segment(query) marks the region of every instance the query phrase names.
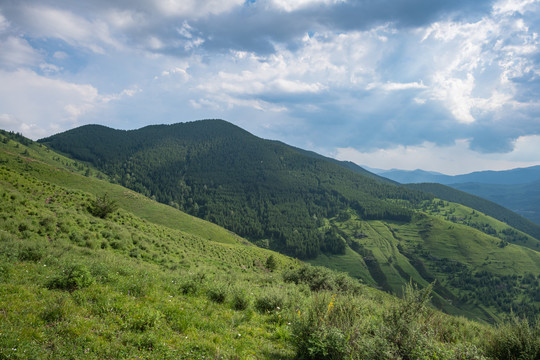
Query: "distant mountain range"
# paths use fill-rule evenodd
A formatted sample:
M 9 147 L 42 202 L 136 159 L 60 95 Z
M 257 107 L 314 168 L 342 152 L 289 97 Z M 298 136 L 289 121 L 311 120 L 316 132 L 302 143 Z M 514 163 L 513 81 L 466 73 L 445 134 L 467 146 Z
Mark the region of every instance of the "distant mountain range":
M 379 175 L 403 184 L 414 183 L 437 183 L 446 185 L 492 201 L 505 207 L 527 218 L 540 225 L 540 166 L 525 167 L 502 171 L 481 171 L 455 176 L 421 170 L 388 170 L 370 169 Z

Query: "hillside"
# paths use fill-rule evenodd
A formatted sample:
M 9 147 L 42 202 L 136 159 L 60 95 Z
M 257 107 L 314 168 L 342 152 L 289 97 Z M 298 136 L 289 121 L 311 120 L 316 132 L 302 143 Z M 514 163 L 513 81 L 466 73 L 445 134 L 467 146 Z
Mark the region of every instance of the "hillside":
M 505 207 L 513 211 L 530 220 L 540 226 L 540 179 L 532 182 L 511 185 L 499 184 L 466 183 L 452 184 L 451 186 L 457 189 L 488 199 Z
M 131 131 L 120 131 L 98 126 L 85 126 L 42 140 L 46 144 L 96 166 L 113 180 L 146 195 L 226 227 L 259 245 L 346 272 L 368 284 L 395 294 L 402 294 L 403 285 L 412 282 L 424 288 L 435 280 L 433 303 L 445 312 L 493 321 L 510 312 L 533 318 L 540 309 L 539 286 L 534 280 L 540 275 L 539 240 L 499 222 L 473 209 L 442 201 L 426 193 L 379 181 L 373 176 L 368 177 L 321 157 L 309 155 L 281 143 L 260 139 L 224 121 L 209 120 L 183 124 L 153 126 Z
M 540 166 L 527 167 L 503 171 L 485 171 L 453 176 L 419 170 L 412 171 L 394 170 L 377 172 L 381 175 L 403 184 L 416 183 L 440 183 L 491 201 L 516 213 L 533 222 L 540 228 Z M 522 228 L 521 230 L 528 232 Z
M 467 188 L 462 191 L 455 189 L 452 187 L 434 183 L 421 183 L 419 184 L 406 184 L 407 187 L 430 193 L 440 199 L 461 204 L 477 210 L 505 223 L 534 237 L 540 240 L 540 226 L 496 203 L 479 196 L 471 195 L 475 191 L 467 191 Z M 484 186 L 478 186 L 478 191 L 483 191 Z M 499 191 L 499 196 L 505 193 Z M 519 197 L 513 200 L 518 201 Z
M 334 217 L 341 211 L 352 207 L 366 219 L 410 220 L 412 213 L 408 208 L 396 205 L 393 200 L 403 199 L 414 203 L 429 198 L 423 193 L 381 182 L 371 176 L 362 175 L 321 157 L 310 156 L 282 143 L 260 139 L 233 125 L 219 119 L 180 124 L 153 126 L 131 131 L 119 131 L 100 126 L 84 126 L 40 141 L 79 160 L 89 162 L 110 176 L 113 181 L 159 201 L 220 225 L 257 243 L 298 258 L 313 258 L 326 249 L 338 253 L 340 244 L 330 244 L 317 230 L 323 223 L 322 219 Z
M 12 134 L 0 133 L 0 317 L 0 357 L 8 359 L 120 358 L 159 359 L 291 359 L 295 358 L 382 359 L 433 357 L 440 359 L 509 359 L 507 350 L 510 345 L 515 356 L 534 358 L 540 354 L 540 328 L 518 319 L 493 327 L 447 316 L 428 307 L 430 286 L 422 291 L 407 287 L 402 301 L 365 286 L 346 276 L 321 268 L 307 266 L 279 254 L 252 246 L 244 240 L 220 228 L 100 179 L 103 175 L 92 168 L 57 154 L 42 146 Z M 101 217 L 94 209 L 103 205 L 103 194 L 108 194 L 119 205 Z M 530 334 L 525 338 L 515 339 L 515 333 Z

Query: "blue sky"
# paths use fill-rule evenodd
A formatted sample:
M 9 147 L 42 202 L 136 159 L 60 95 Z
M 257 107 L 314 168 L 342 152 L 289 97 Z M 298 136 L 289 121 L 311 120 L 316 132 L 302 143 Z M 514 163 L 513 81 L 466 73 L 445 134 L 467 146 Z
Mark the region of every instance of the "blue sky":
M 101 0 L 83 1 L 61 0 L 1 0 L 0 5 L 0 128 L 18 131 L 34 140 L 90 122 L 122 129 L 132 129 L 152 124 L 181 122 L 220 117 L 264 138 L 275 139 L 323 154 L 376 168 L 422 169 L 454 174 L 487 169 L 497 170 L 540 164 L 540 0 L 378 0 Z

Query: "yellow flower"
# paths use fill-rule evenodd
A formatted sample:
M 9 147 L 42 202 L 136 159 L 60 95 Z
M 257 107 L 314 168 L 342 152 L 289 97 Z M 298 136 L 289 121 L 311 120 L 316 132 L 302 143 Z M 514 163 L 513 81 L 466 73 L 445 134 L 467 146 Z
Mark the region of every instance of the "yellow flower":
M 329 314 L 334 307 L 334 302 L 337 295 L 338 294 L 334 294 L 331 299 L 330 303 L 329 303 L 327 311 L 327 315 Z

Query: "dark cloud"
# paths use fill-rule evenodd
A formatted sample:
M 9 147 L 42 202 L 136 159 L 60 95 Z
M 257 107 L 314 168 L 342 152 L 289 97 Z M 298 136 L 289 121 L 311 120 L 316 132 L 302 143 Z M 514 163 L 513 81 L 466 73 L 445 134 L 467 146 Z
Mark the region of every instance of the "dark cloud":
M 477 1 L 459 0 L 455 1 L 437 0 L 404 0 L 400 1 L 390 0 L 370 1 L 360 0 L 328 5 L 316 5 L 290 12 L 268 7 L 266 2 L 262 1 L 232 10 L 232 12 L 201 19 L 195 22 L 196 27 L 209 38 L 203 46 L 209 50 L 235 49 L 265 54 L 274 51 L 273 43 L 284 43 L 293 48 L 297 40 L 309 32 L 331 30 L 335 32 L 357 30 L 366 30 L 374 26 L 390 23 L 397 28 L 423 26 L 441 18 L 450 18 L 464 19 L 476 18 L 489 12 L 493 1 Z

